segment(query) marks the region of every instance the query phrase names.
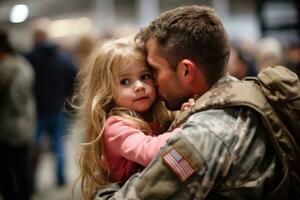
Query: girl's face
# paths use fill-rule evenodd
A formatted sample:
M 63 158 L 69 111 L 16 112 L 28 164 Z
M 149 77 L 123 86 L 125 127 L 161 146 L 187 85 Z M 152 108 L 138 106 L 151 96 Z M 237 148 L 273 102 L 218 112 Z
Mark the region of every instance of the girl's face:
M 115 87 L 113 93 L 113 99 L 117 106 L 124 107 L 137 112 L 144 112 L 148 110 L 151 106 L 155 100 L 156 96 L 156 89 L 153 80 L 152 74 L 149 68 L 144 61 L 140 60 L 133 60 L 131 63 L 119 71 L 118 76 L 115 80 Z

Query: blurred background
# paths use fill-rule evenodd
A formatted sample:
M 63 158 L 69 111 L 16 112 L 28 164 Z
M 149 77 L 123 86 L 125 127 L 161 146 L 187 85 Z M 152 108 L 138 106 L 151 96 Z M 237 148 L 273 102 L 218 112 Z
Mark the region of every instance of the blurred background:
M 0 29 L 7 33 L 8 39 L 15 51 L 27 58 L 34 47 L 37 39 L 33 32 L 40 30 L 47 32 L 48 39 L 55 43 L 72 64 L 77 72 L 84 66 L 86 58 L 92 50 L 96 42 L 100 42 L 110 38 L 133 35 L 142 27 L 148 25 L 150 21 L 162 12 L 179 6 L 196 4 L 210 6 L 216 9 L 224 24 L 232 44 L 232 50 L 229 62 L 229 70 L 231 74 L 241 79 L 247 76 L 256 76 L 260 69 L 267 66 L 281 64 L 287 66 L 299 75 L 300 69 L 300 2 L 296 0 L 176 0 L 0 0 Z M 74 159 L 74 152 L 76 141 L 67 127 L 63 135 L 65 139 L 65 179 L 57 182 L 55 171 L 55 158 L 51 146 L 52 142 L 51 135 L 42 136 L 39 161 L 36 166 L 35 179 L 35 186 L 31 199 L 71 199 L 71 188 L 77 174 Z M 67 117 L 66 123 L 68 128 L 73 117 Z M 38 84 L 46 84 L 42 82 Z
M 167 10 L 178 6 L 192 4 L 203 4 L 211 6 L 215 8 L 221 17 L 232 40 L 244 40 L 253 43 L 265 36 L 273 36 L 280 40 L 285 46 L 295 41 L 299 42 L 299 1 L 295 0 L 201 0 L 93 0 L 29 0 L 0 0 L 0 26 L 8 29 L 10 34 L 13 45 L 21 51 L 28 51 L 32 46 L 30 34 L 33 22 L 41 18 L 48 22 L 50 37 L 58 40 L 62 40 L 63 45 L 73 45 L 76 39 L 81 35 L 92 33 L 102 37 L 109 37 L 115 34 L 127 34 L 130 32 L 136 31 L 139 27 L 147 25 L 152 19 L 160 13 Z M 23 7 L 15 6 L 22 3 Z

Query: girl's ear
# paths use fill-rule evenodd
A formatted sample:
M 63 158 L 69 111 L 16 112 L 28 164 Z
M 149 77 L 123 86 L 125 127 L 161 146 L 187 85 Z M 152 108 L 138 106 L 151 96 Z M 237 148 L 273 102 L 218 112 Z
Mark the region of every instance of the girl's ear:
M 197 67 L 194 62 L 188 59 L 184 59 L 179 62 L 177 69 L 178 76 L 182 82 L 182 83 L 187 84 L 188 84 L 192 83 L 196 75 Z

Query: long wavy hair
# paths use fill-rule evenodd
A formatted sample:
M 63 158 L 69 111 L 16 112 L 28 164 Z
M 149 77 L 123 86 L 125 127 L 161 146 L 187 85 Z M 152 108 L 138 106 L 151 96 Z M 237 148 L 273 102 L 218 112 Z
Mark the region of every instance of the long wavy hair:
M 79 168 L 79 176 L 77 181 L 80 185 L 81 199 L 91 199 L 96 190 L 112 182 L 109 170 L 104 161 L 105 155 L 102 138 L 103 138 L 104 126 L 105 122 L 109 116 L 113 115 L 122 117 L 134 121 L 145 134 L 148 134 L 151 130 L 148 123 L 139 117 L 134 111 L 121 107 L 116 107 L 113 101 L 113 97 L 114 83 L 120 69 L 128 64 L 133 59 L 141 59 L 146 62 L 145 55 L 135 47 L 131 39 L 125 38 L 108 41 L 96 48 L 91 56 L 84 72 L 83 76 L 79 76 L 81 79 L 76 97 L 78 104 L 78 120 L 76 120 L 77 126 L 83 130 L 78 130 L 82 135 L 83 142 L 80 145 L 77 154 L 77 164 Z M 173 114 L 167 110 L 161 101 L 158 98 L 151 107 L 150 111 L 153 120 L 166 129 L 170 124 L 174 118 Z

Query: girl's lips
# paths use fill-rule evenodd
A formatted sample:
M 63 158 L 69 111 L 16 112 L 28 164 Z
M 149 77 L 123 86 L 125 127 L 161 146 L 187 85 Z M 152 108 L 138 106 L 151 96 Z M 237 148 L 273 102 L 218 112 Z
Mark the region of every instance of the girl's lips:
M 141 97 L 137 98 L 133 101 L 138 101 L 141 100 L 149 98 L 146 96 Z

